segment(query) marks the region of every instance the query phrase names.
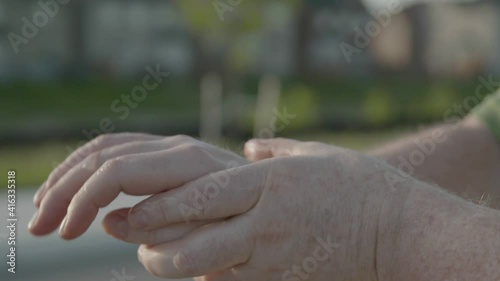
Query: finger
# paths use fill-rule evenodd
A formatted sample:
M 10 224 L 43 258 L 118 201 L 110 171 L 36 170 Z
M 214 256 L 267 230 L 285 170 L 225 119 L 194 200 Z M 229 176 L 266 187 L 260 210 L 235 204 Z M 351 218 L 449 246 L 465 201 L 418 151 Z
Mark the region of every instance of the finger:
M 42 202 L 49 202 L 43 205 L 32 220 L 29 225 L 30 231 L 36 235 L 42 235 L 47 234 L 55 230 L 59 225 L 66 212 L 70 202 L 73 197 L 83 185 L 96 171 L 104 163 L 119 156 L 161 150 L 167 145 L 164 140 L 157 141 L 135 142 L 110 147 L 94 153 L 88 156 L 81 162 L 64 174 L 50 190 L 46 194 Z M 62 196 L 65 200 L 60 200 Z
M 164 151 L 123 156 L 107 161 L 84 185 L 74 197 L 70 204 L 65 222 L 61 227 L 60 236 L 66 239 L 76 238 L 84 232 L 95 218 L 99 208 L 106 206 L 122 192 L 132 195 L 147 195 L 157 193 L 177 187 L 213 171 L 217 171 L 225 168 L 225 164 L 210 154 L 198 145 L 188 144 Z
M 38 236 L 49 234 L 57 228 L 66 214 L 67 208 L 71 201 L 74 193 L 76 193 L 79 187 L 76 185 L 71 185 L 69 189 L 51 189 L 48 193 L 30 222 L 28 226 L 31 233 Z M 66 175 L 68 177 L 74 182 L 84 182 L 89 177 L 84 173 L 80 173 L 76 170 Z
M 194 231 L 182 239 L 167 243 L 151 247 L 141 246 L 138 253 L 139 259 L 146 269 L 154 275 L 165 278 L 186 278 L 200 276 L 229 269 L 237 265 L 245 264 L 250 258 L 254 248 L 254 242 L 251 237 L 250 224 L 243 218 L 236 219 L 212 224 Z
M 37 208 L 39 207 L 47 191 L 67 172 L 91 154 L 103 149 L 117 145 L 133 141 L 140 141 L 161 139 L 163 137 L 139 133 L 122 133 L 120 134 L 116 134 L 102 135 L 89 142 L 76 150 L 67 157 L 49 176 L 47 180 L 40 188 L 34 197 L 34 203 Z
M 281 156 L 288 156 L 292 155 L 293 151 L 297 145 L 301 142 L 295 140 L 280 138 L 274 139 L 253 139 L 248 141 L 245 145 L 244 149 L 244 153 L 247 158 L 252 161 L 256 161 L 269 158 Z
M 105 232 L 117 239 L 127 242 L 136 244 L 155 245 L 170 242 L 181 238 L 193 230 L 213 222 L 214 221 L 206 221 L 188 224 L 182 223 L 163 228 L 147 231 L 139 230 L 129 225 L 127 219 L 130 208 L 124 208 L 109 213 L 104 219 L 102 224 Z
M 183 222 L 219 219 L 245 213 L 258 203 L 261 191 L 265 185 L 269 169 L 267 161 L 221 171 L 203 177 L 198 180 L 188 183 L 181 187 L 167 192 L 154 195 L 135 206 L 130 213 L 129 221 L 135 228 L 153 229 Z M 141 224 L 136 222 L 142 220 Z

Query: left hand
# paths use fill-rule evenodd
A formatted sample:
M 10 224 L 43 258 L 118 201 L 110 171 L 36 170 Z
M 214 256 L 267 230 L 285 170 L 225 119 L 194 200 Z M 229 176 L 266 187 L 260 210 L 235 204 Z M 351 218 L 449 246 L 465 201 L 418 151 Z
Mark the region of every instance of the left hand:
M 209 281 L 228 280 L 297 280 L 308 278 L 312 281 L 329 279 L 342 280 L 376 280 L 378 272 L 385 272 L 381 265 L 388 265 L 387 254 L 375 251 L 380 244 L 387 245 L 392 235 L 379 236 L 380 233 L 392 233 L 390 229 L 378 229 L 388 225 L 398 225 L 386 222 L 395 218 L 396 208 L 391 207 L 403 201 L 406 192 L 396 192 L 387 185 L 384 172 L 395 170 L 384 163 L 356 152 L 315 143 L 303 143 L 282 139 L 278 148 L 273 141 L 267 144 L 273 150 L 286 149 L 298 157 L 284 157 L 271 159 L 205 176 L 166 193 L 155 195 L 134 207 L 131 216 L 146 218 L 142 230 L 163 231 L 171 226 L 190 221 L 196 222 L 226 219 L 197 229 L 175 241 L 140 246 L 138 254 L 141 262 L 152 274 L 167 278 L 180 278 L 201 276 L 199 280 Z M 283 157 L 287 153 L 275 153 Z

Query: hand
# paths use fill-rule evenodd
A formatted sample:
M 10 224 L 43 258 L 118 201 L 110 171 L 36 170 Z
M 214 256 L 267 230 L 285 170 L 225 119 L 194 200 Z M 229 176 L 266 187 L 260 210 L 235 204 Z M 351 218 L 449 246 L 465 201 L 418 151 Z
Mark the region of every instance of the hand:
M 137 221 L 128 218 L 129 214 L 134 213 L 136 209 L 135 207 L 131 212 L 129 208 L 115 211 L 108 214 L 103 222 L 103 226 L 106 232 L 114 237 L 124 241 L 137 244 L 154 245 L 171 241 L 184 235 L 193 229 L 213 222 L 218 220 L 199 221 L 191 222 L 189 216 L 193 213 L 201 211 L 203 207 L 203 201 L 207 200 L 209 196 L 205 196 L 200 193 L 196 195 L 199 201 L 194 209 L 191 207 L 184 208 L 184 221 L 171 225 L 165 225 L 160 221 L 168 210 L 158 209 L 154 209 L 150 210 L 150 214 L 157 217 L 150 225 L 140 225 Z M 288 139 L 277 138 L 272 140 L 266 139 L 257 139 L 251 140 L 246 143 L 244 151 L 248 159 L 256 161 L 269 157 L 289 156 L 298 155 L 324 155 L 328 153 L 332 155 L 342 150 L 340 148 L 316 142 L 304 142 Z M 177 191 L 171 190 L 164 196 L 164 200 L 172 200 L 173 196 Z M 224 188 L 221 186 L 216 186 L 216 188 Z M 147 201 L 142 205 L 147 204 Z
M 246 164 L 246 160 L 233 153 L 185 136 L 164 137 L 141 134 L 126 133 L 101 136 L 90 142 L 73 153 L 58 167 L 54 170 L 35 196 L 34 203 L 39 209 L 28 226 L 34 235 L 48 234 L 56 229 L 66 215 L 60 231 L 61 238 L 72 239 L 84 233 L 94 219 L 99 209 L 111 203 L 121 191 L 133 195 L 149 195 L 175 188 L 212 172 L 227 169 L 229 164 L 233 167 Z M 166 241 L 186 232 L 198 225 L 180 225 L 164 236 Z M 111 217 L 124 216 L 130 209 L 123 209 L 113 212 Z
M 132 217 L 145 218 L 142 229 L 164 229 L 188 221 L 195 222 L 225 219 L 197 229 L 177 240 L 152 246 L 141 245 L 138 252 L 139 258 L 148 271 L 157 276 L 168 278 L 180 278 L 200 276 L 198 280 L 210 281 L 227 280 L 322 280 L 377 280 L 377 273 L 385 263 L 388 254 L 376 249 L 381 243 L 390 244 L 394 231 L 385 226 L 396 225 L 397 208 L 407 193 L 403 189 L 395 191 L 388 187 L 384 175 L 388 171 L 392 171 L 390 166 L 362 154 L 334 147 L 327 151 L 317 150 L 322 145 L 288 140 L 277 140 L 266 143 L 271 155 L 287 155 L 278 151 L 286 151 L 297 156 L 271 159 L 215 173 L 188 183 L 174 190 L 154 195 L 134 207 Z

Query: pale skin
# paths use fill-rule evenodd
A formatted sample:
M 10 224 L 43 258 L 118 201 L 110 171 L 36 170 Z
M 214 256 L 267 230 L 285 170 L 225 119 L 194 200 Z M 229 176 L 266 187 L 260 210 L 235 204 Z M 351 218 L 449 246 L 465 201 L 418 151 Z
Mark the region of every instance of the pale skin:
M 384 174 L 400 172 L 381 160 L 356 152 L 318 143 L 306 143 L 283 139 L 250 141 L 245 148 L 245 155 L 252 163 L 232 153 L 187 137 L 165 137 L 131 134 L 107 136 L 84 147 L 54 171 L 35 197 L 35 204 L 41 209 L 30 225 L 31 232 L 37 235 L 48 234 L 57 228 L 65 218 L 60 231 L 61 238 L 72 239 L 82 235 L 93 220 L 99 208 L 108 204 L 121 192 L 136 195 L 154 195 L 130 209 L 117 210 L 107 215 L 103 223 L 106 232 L 119 239 L 140 245 L 138 253 L 141 263 L 154 275 L 169 278 L 197 277 L 201 280 L 303 280 L 307 274 L 307 280 L 385 280 L 498 280 L 500 273 L 500 212 L 462 200 L 429 184 L 410 178 L 394 186 L 388 185 Z M 331 243 L 333 250 L 317 256 L 318 238 Z M 317 259 L 314 271 L 302 266 L 311 256 Z
M 498 232 L 500 228 L 500 212 L 486 207 L 469 202 L 445 192 L 438 188 L 411 178 L 395 187 L 391 197 L 385 202 L 381 212 L 384 214 L 378 224 L 377 264 L 385 264 L 378 268 L 378 280 L 408 280 L 412 281 L 423 280 L 497 280 L 500 276 L 500 256 Z M 325 155 L 332 146 L 316 143 L 303 143 L 287 140 L 273 140 L 270 145 L 252 145 L 246 145 L 246 156 L 253 160 L 279 156 L 298 155 L 311 152 Z M 389 169 L 391 173 L 400 173 Z
M 58 167 L 51 174 L 35 195 L 34 203 L 38 210 L 30 222 L 29 229 L 35 235 L 44 235 L 52 232 L 61 225 L 61 237 L 68 239 L 75 238 L 83 233 L 94 219 L 99 207 L 107 206 L 121 191 L 133 195 L 148 195 L 182 186 L 186 183 L 209 173 L 249 163 L 245 159 L 230 152 L 185 136 L 164 137 L 141 134 L 127 133 L 101 136 L 75 151 Z M 121 177 L 130 177 L 116 182 L 118 169 Z M 136 170 L 132 172 L 122 170 L 124 161 L 127 168 Z M 68 220 L 73 221 L 74 215 L 79 224 L 70 223 L 66 224 Z M 192 229 L 192 226 L 186 227 L 180 224 L 179 229 Z M 116 214 L 122 214 L 129 210 L 118 210 Z M 65 225 L 69 226 L 69 230 L 65 232 Z M 182 164 L 188 164 L 189 170 Z M 159 181 L 160 175 L 163 180 Z
M 491 132 L 476 116 L 471 115 L 458 122 L 438 125 L 367 151 L 367 154 L 381 159 L 410 175 L 423 181 L 435 184 L 465 199 L 470 200 L 496 208 L 500 207 L 500 149 L 500 145 Z M 248 155 L 253 161 L 269 157 L 265 152 L 257 152 Z M 423 162 L 411 162 L 413 153 L 419 153 L 424 156 Z
M 491 132 L 476 116 L 470 115 L 460 122 L 456 122 L 436 126 L 385 145 L 368 152 L 368 154 L 382 159 L 406 172 L 413 171 L 401 165 L 402 161 L 407 161 L 414 170 L 410 175 L 427 182 L 433 183 L 448 190 L 453 193 L 466 199 L 496 208 L 500 208 L 500 145 Z M 423 163 L 413 162 L 420 165 L 413 165 L 410 160 L 412 154 L 421 151 L 425 156 Z M 431 153 L 426 153 L 425 149 L 431 149 L 435 147 Z

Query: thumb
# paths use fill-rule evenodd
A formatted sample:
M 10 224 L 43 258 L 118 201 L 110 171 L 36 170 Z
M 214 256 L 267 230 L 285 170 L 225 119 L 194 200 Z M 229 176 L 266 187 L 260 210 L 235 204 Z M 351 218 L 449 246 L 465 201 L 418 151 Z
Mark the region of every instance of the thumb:
M 253 139 L 248 141 L 245 145 L 244 153 L 246 158 L 251 161 L 256 161 L 274 157 L 300 155 L 305 153 L 297 149 L 302 142 L 290 139 L 277 138 L 275 139 Z
M 333 153 L 339 150 L 337 147 L 317 142 L 303 142 L 295 140 L 282 138 L 277 138 L 273 139 L 254 139 L 250 140 L 245 144 L 244 153 L 247 159 L 251 161 L 256 161 L 274 157 L 287 156 L 310 155 L 323 155 L 327 153 Z
M 293 155 L 293 151 L 297 145 L 302 142 L 290 139 L 278 138 L 274 139 L 253 139 L 248 141 L 245 145 L 244 149 L 244 153 L 247 159 L 251 161 L 256 161 L 274 157 L 283 156 L 289 156 Z

